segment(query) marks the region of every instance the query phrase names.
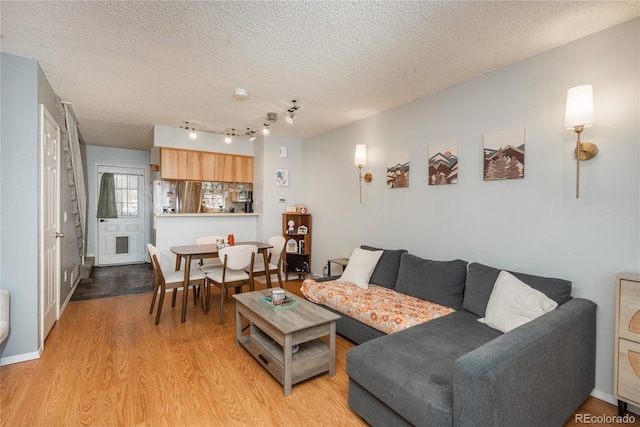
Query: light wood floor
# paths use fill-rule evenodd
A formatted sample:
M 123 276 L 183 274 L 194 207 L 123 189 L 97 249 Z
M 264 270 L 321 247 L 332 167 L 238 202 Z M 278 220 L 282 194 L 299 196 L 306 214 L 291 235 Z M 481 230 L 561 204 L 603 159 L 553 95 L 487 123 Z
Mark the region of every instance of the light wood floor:
M 218 299 L 212 294 L 212 310 L 206 315 L 190 301 L 186 323 L 181 324 L 179 303 L 173 310 L 167 297 L 160 325 L 153 325 L 154 316 L 147 314 L 151 294 L 142 294 L 70 303 L 47 339 L 42 357 L 37 360 L 0 367 L 0 425 L 5 426 L 233 426 L 237 425 L 276 426 L 360 426 L 367 425 L 347 407 L 348 378 L 345 373 L 345 352 L 354 345 L 341 337 L 337 337 L 336 375 L 331 378 L 323 374 L 294 386 L 290 396 L 284 398 L 281 385 L 242 348 L 235 345 L 234 301 L 230 296 L 225 299 L 225 325 L 218 325 Z M 577 413 L 617 414 L 617 408 L 591 397 Z M 285 289 L 299 293 L 299 282 L 286 282 Z M 566 425 L 577 425 L 572 418 Z

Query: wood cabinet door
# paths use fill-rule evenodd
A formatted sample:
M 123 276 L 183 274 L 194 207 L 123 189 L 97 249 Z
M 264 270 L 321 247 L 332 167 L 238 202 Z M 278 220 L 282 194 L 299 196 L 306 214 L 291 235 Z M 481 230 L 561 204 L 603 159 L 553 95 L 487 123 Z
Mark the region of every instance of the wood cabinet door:
M 178 172 L 178 150 L 166 148 L 162 148 L 160 155 L 160 174 L 162 179 L 171 180 L 175 180 L 179 179 Z
M 253 182 L 253 158 L 246 156 L 233 156 L 232 176 L 234 182 Z
M 196 151 L 179 150 L 178 155 L 178 171 L 179 179 L 183 180 L 198 181 L 202 181 L 201 153 Z
M 205 181 L 219 181 L 217 175 L 217 171 L 219 166 L 217 163 L 219 155 L 214 153 L 201 152 L 201 164 L 202 168 L 201 172 L 202 180 Z

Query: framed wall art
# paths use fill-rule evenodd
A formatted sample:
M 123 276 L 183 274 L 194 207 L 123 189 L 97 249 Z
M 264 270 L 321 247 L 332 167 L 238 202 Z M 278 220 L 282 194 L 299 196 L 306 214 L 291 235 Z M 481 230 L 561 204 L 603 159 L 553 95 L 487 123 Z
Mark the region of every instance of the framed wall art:
M 409 187 L 409 151 L 401 151 L 403 152 L 390 153 L 387 157 L 387 188 L 405 188 Z
M 490 133 L 484 135 L 484 180 L 487 181 L 511 179 L 520 179 L 524 178 L 525 136 L 525 128 L 517 128 Z
M 457 142 L 446 143 L 429 146 L 428 151 L 428 185 L 434 185 L 455 184 L 458 180 L 458 153 Z
M 286 169 L 276 169 L 276 186 L 288 186 L 289 183 L 288 178 L 288 170 Z

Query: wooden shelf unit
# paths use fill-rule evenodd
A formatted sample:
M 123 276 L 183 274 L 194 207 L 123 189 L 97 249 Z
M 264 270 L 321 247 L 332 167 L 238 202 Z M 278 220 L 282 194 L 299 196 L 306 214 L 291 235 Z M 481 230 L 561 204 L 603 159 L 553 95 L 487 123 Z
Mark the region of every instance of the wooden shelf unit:
M 285 239 L 285 244 L 284 267 L 287 281 L 289 274 L 296 274 L 300 277 L 306 276 L 306 273 L 311 271 L 311 254 L 312 250 L 311 246 L 312 220 L 311 214 L 307 213 L 284 213 L 282 219 L 282 234 Z M 291 239 L 296 240 L 296 252 L 288 252 L 288 244 Z M 294 233 L 288 233 L 289 226 L 288 222 L 294 221 Z M 307 228 L 307 233 L 298 233 L 298 229 L 301 225 Z M 305 271 L 305 262 L 307 269 Z

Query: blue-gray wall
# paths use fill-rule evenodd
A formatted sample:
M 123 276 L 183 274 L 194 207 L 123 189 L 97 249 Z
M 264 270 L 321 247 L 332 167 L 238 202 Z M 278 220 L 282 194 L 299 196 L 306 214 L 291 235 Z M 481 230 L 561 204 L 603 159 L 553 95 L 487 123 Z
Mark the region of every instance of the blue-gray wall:
M 1 71 L 1 109 L 2 121 L 0 150 L 1 176 L 0 198 L 1 202 L 0 219 L 0 244 L 1 248 L 0 269 L 0 286 L 11 291 L 11 328 L 9 338 L 2 354 L 3 358 L 23 354 L 37 354 L 38 348 L 38 202 L 38 64 L 32 60 L 1 53 L 0 63 Z
M 350 255 L 351 250 L 361 243 L 390 248 L 405 248 L 418 256 L 442 260 L 460 258 L 507 269 L 569 279 L 573 282 L 573 295 L 590 299 L 598 303 L 596 395 L 610 400 L 612 395 L 614 347 L 615 275 L 624 271 L 640 272 L 640 189 L 639 30 L 640 20 L 635 20 L 533 57 L 370 118 L 304 141 L 302 154 L 306 201 L 313 218 L 313 271 L 319 274 L 327 259 Z M 483 134 L 518 127 L 526 127 L 525 179 L 483 182 Z M 594 85 L 595 126 L 584 130 L 583 140 L 595 142 L 601 150 L 597 157 L 581 165 L 581 198 L 575 199 L 575 132 L 564 130 L 564 112 L 567 89 L 582 84 Z M 427 146 L 451 141 L 458 141 L 459 179 L 457 185 L 427 186 Z M 386 155 L 405 150 L 410 153 L 410 188 L 386 189 Z M 358 200 L 358 170 L 353 164 L 355 144 L 368 144 L 368 161 L 364 171 L 373 173 L 373 183 L 363 183 L 362 205 Z
M 0 287 L 8 289 L 11 293 L 11 328 L 9 338 L 0 348 L 3 363 L 30 359 L 38 356 L 39 344 L 38 229 L 39 147 L 39 104 L 43 104 L 48 111 L 57 121 L 61 117 L 56 107 L 56 96 L 44 73 L 35 60 L 4 54 L 0 55 L 1 107 L 0 182 Z M 69 297 L 73 284 L 71 272 L 80 262 L 80 251 L 77 246 L 70 194 L 63 154 L 61 151 L 60 180 L 60 205 L 61 231 L 68 237 L 60 240 L 60 285 L 59 302 L 63 303 Z M 69 218 L 65 223 L 63 219 L 65 211 Z M 63 279 L 66 270 L 68 280 Z

